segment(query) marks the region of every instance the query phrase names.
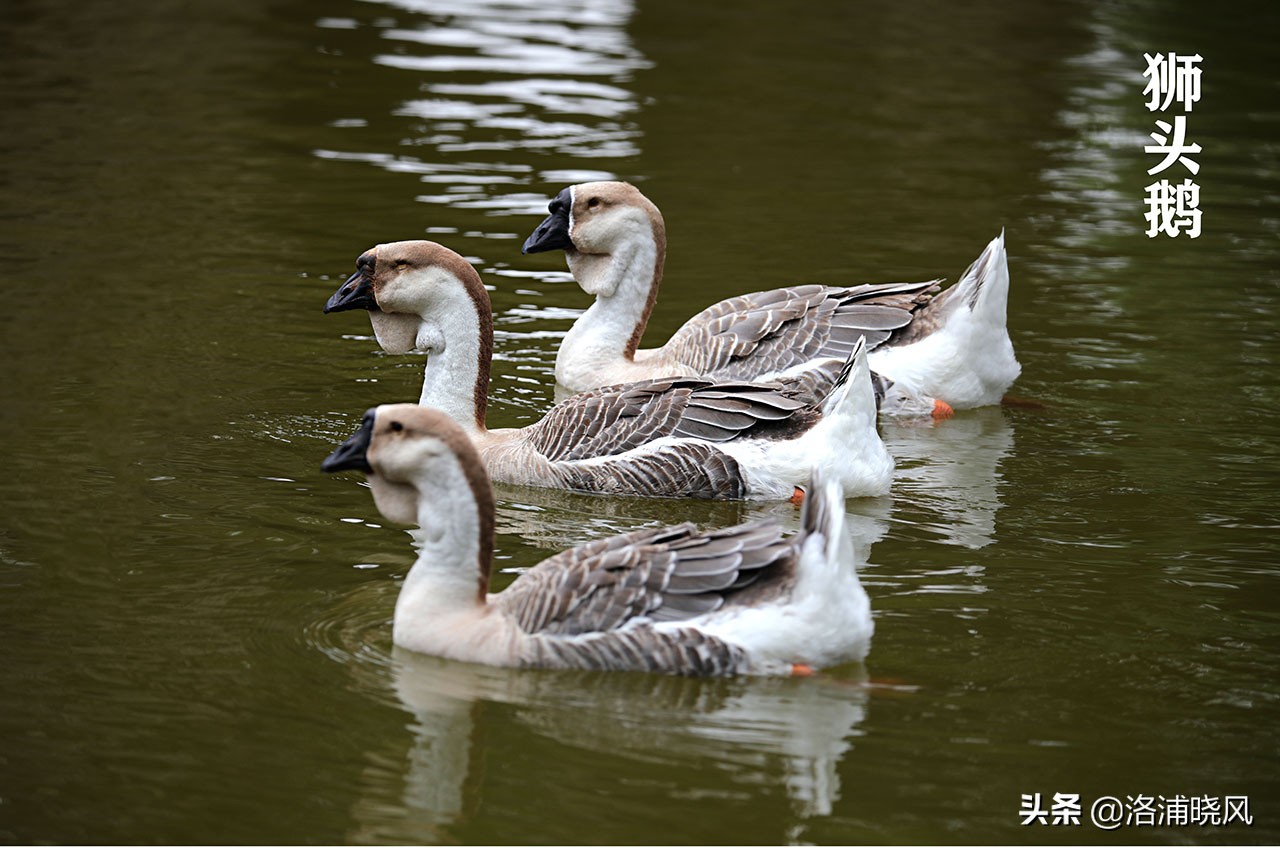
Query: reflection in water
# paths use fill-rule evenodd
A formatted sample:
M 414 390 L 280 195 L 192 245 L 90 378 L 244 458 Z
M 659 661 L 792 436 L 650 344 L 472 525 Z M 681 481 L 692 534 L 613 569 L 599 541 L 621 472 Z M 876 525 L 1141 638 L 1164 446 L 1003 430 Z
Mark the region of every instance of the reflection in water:
M 355 829 L 348 842 L 451 841 L 451 827 L 467 819 L 474 802 L 467 796 L 481 767 L 520 756 L 538 766 L 550 785 L 561 774 L 574 775 L 572 764 L 581 755 L 606 755 L 620 785 L 625 786 L 633 768 L 657 765 L 701 767 L 672 798 L 683 801 L 718 784 L 707 776 L 727 775 L 724 785 L 744 784 L 754 790 L 782 786 L 796 818 L 828 815 L 839 796 L 839 765 L 866 714 L 867 690 L 861 666 L 842 668 L 843 678 L 823 676 L 806 679 L 696 679 L 625 673 L 543 672 L 499 669 L 452 662 L 395 649 L 392 662 L 393 683 L 400 702 L 414 714 L 413 743 L 402 779 L 383 766 L 365 773 L 366 793 L 354 806 Z M 608 812 L 613 792 L 601 791 L 579 806 Z M 486 703 L 509 706 L 510 714 L 493 713 Z M 531 755 L 545 741 L 553 744 L 546 756 Z M 388 806 L 392 801 L 403 804 L 398 812 Z
M 897 461 L 894 490 L 896 496 L 929 511 L 935 518 L 924 527 L 938 531 L 943 542 L 973 549 L 981 548 L 995 541 L 996 513 L 1003 506 L 999 493 L 1001 460 L 1011 452 L 1014 445 L 1012 425 L 999 407 L 985 407 L 935 425 L 884 421 L 881 428 L 884 440 Z
M 1071 212 L 1057 221 L 1056 240 L 1066 250 L 1095 245 L 1101 239 L 1136 235 L 1140 230 L 1139 202 L 1122 178 L 1128 166 L 1149 140 L 1136 128 L 1129 127 L 1130 108 L 1136 91 L 1141 89 L 1140 69 L 1135 69 L 1135 58 L 1141 62 L 1141 52 L 1124 43 L 1115 28 L 1104 19 L 1107 13 L 1101 10 L 1089 26 L 1094 38 L 1090 50 L 1065 62 L 1076 82 L 1068 92 L 1065 106 L 1058 114 L 1059 123 L 1068 131 L 1064 138 L 1047 143 L 1054 165 L 1044 170 L 1040 178 L 1048 186 L 1046 200 Z M 1111 270 L 1122 269 L 1129 265 L 1125 258 L 1111 258 Z M 1069 260 L 1075 255 L 1069 251 L 1052 254 L 1057 261 Z
M 1100 320 L 1113 319 L 1123 315 L 1123 287 L 1118 282 L 1133 262 L 1122 250 L 1124 240 L 1142 233 L 1141 200 L 1128 176 L 1135 175 L 1135 164 L 1148 140 L 1131 122 L 1133 101 L 1141 88 L 1141 50 L 1129 43 L 1109 18 L 1119 13 L 1099 5 L 1087 25 L 1093 39 L 1087 51 L 1065 61 L 1064 75 L 1071 83 L 1057 118 L 1064 132 L 1060 138 L 1043 143 L 1053 163 L 1040 174 L 1046 211 L 1050 211 L 1053 248 L 1028 253 L 1030 265 L 1044 270 L 1045 277 L 1055 282 L 1064 311 L 1083 310 Z M 1080 350 L 1075 331 L 1065 333 L 1055 348 L 1068 353 L 1086 369 L 1107 365 L 1105 358 L 1098 364 Z M 1110 342 L 1099 342 L 1110 351 L 1116 349 Z
M 418 120 L 417 135 L 405 144 L 435 152 L 419 159 L 386 153 L 316 150 L 318 157 L 366 161 L 394 171 L 416 172 L 434 190 L 416 201 L 458 208 L 479 208 L 498 215 L 526 215 L 545 209 L 545 196 L 512 188 L 532 181 L 534 167 L 521 159 L 547 153 L 578 159 L 620 158 L 638 155 L 639 128 L 629 117 L 638 107 L 634 93 L 624 86 L 635 71 L 651 65 L 632 45 L 626 29 L 634 10 L 631 0 L 455 0 L 370 0 L 424 17 L 413 26 L 386 25 L 380 35 L 394 44 L 393 50 L 372 57 L 375 64 L 416 73 L 428 97 L 404 101 L 392 114 Z M 616 177 L 606 170 L 560 169 L 545 171 L 537 177 L 544 182 L 570 182 Z M 367 125 L 367 119 L 343 119 L 342 126 L 357 128 Z M 500 162 L 484 161 L 485 152 L 501 152 Z M 479 157 L 478 162 L 456 163 L 459 154 Z M 332 19 L 323 19 L 318 25 L 334 29 Z
M 1066 62 L 1079 81 L 1066 95 L 1066 104 L 1057 117 L 1070 136 L 1046 143 L 1054 164 L 1040 175 L 1048 187 L 1047 199 L 1070 208 L 1071 215 L 1060 219 L 1057 239 L 1065 249 L 1096 245 L 1101 238 L 1131 236 L 1139 231 L 1137 201 L 1130 197 L 1121 175 L 1148 139 L 1135 128 L 1128 128 L 1128 102 L 1134 99 L 1134 54 L 1121 52 L 1115 31 L 1104 20 L 1096 20 L 1090 25 L 1095 39 L 1091 50 Z M 1059 259 L 1070 259 L 1072 252 L 1060 252 Z
M 554 351 L 548 352 L 548 348 L 557 347 L 582 310 L 538 305 L 534 300 L 542 300 L 542 295 L 537 291 L 516 286 L 514 296 L 530 298 L 529 302 L 522 302 L 494 317 L 495 348 L 493 355 L 493 371 L 511 382 L 508 387 L 491 386 L 491 400 L 514 403 L 520 411 L 530 414 L 521 424 L 530 422 L 549 408 L 556 383 L 554 373 Z M 502 266 L 485 268 L 485 274 L 519 280 L 523 279 L 562 285 L 574 281 L 567 271 L 529 272 Z M 496 412 L 495 424 L 502 415 Z

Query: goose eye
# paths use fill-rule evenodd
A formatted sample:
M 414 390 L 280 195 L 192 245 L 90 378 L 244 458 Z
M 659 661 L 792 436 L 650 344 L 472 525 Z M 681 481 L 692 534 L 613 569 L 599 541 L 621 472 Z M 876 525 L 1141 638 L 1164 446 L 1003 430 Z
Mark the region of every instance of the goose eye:
M 409 266 L 409 262 L 403 258 L 398 260 L 394 261 L 394 265 L 397 269 L 401 269 L 405 268 Z
M 599 207 L 601 203 L 600 198 L 596 197 L 592 197 L 588 200 L 587 205 L 589 209 L 595 209 Z
M 396 421 L 392 421 L 389 426 L 390 430 L 394 432 L 399 432 L 403 431 L 404 427 L 403 423 Z

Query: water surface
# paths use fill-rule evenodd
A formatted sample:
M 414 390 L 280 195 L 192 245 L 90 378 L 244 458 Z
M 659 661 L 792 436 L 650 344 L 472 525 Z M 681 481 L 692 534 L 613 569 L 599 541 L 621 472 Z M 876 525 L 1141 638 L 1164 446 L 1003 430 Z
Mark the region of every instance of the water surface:
M 1263 3 L 1220 14 L 1189 4 L 807 4 L 803 16 L 765 1 L 695 6 L 665 0 L 206 2 L 159 8 L 28 0 L 3 11 L 0 248 L 7 274 L 0 443 L 10 464 L 0 491 L 0 638 L 6 651 L 0 703 L 0 840 L 66 843 L 1060 843 L 1279 842 L 1277 527 L 1280 427 L 1276 13 Z M 1039 405 L 968 412 L 940 425 L 884 424 L 899 468 L 891 495 L 848 503 L 877 626 L 868 661 L 796 681 L 494 671 L 394 650 L 389 616 L 412 555 L 407 535 L 379 518 L 358 476 L 322 476 L 317 463 L 378 402 L 417 399 L 421 357 L 381 354 L 363 316 L 319 312 L 362 250 L 391 239 L 435 238 L 473 260 L 491 289 L 497 333 L 491 424 L 528 424 L 550 404 L 556 342 L 590 300 L 572 285 L 559 255 L 520 256 L 519 245 L 562 185 L 595 178 L 631 179 L 664 210 L 670 238 L 666 283 L 645 343 L 657 343 L 709 302 L 784 283 L 953 279 L 1004 228 L 1011 266 L 1010 329 L 1024 371 L 1013 392 Z M 764 515 L 795 525 L 791 506 L 604 498 L 500 487 L 498 579 L 580 540 L 682 519 L 721 526 Z M 1187 124 L 1201 144 L 1203 235 L 1195 241 L 1143 236 L 1148 134 L 1143 51 L 1201 52 L 1205 85 Z M 1249 797 L 1254 824 L 1219 826 L 1020 826 L 1022 795 Z

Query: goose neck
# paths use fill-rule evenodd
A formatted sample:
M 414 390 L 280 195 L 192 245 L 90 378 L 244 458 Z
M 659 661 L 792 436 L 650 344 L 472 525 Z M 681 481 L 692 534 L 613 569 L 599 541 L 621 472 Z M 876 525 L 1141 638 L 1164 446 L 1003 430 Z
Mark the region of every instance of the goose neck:
M 495 537 L 493 495 L 478 458 L 461 462 L 456 475 L 418 484 L 418 528 L 411 533 L 418 556 L 403 584 L 396 608 L 396 618 L 419 618 L 424 614 L 456 613 L 484 606 L 488 591 Z
M 487 305 L 462 305 L 458 311 L 423 319 L 419 328 L 417 346 L 428 354 L 419 404 L 444 411 L 473 438 L 485 431 L 493 342 L 492 317 Z
M 627 361 L 633 359 L 653 309 L 661 283 L 665 258 L 665 235 L 656 226 L 651 230 L 637 232 L 609 254 L 568 253 L 569 266 L 575 278 L 585 291 L 596 296 L 595 302 L 573 326 L 562 345 L 562 350 L 577 351 L 597 358 L 610 352 Z

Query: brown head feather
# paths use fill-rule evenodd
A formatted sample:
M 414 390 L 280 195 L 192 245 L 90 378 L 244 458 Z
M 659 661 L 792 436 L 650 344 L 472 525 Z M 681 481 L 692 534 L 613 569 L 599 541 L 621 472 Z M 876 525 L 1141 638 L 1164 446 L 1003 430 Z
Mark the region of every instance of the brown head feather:
M 626 344 L 624 355 L 629 361 L 634 357 L 655 305 L 663 276 L 667 243 L 664 219 L 659 209 L 633 185 L 625 182 L 602 181 L 581 184 L 574 187 L 574 217 L 577 222 L 592 213 L 593 201 L 613 205 L 622 205 L 638 208 L 646 214 L 651 224 L 656 253 L 653 278 L 644 308 Z
M 414 240 L 382 244 L 374 248 L 376 260 L 375 282 L 380 282 L 393 273 L 399 261 L 407 261 L 420 268 L 435 266 L 445 269 L 461 282 L 474 305 L 479 327 L 479 348 L 476 385 L 473 391 L 473 401 L 476 426 L 483 429 L 486 423 L 487 403 L 493 347 L 493 323 L 491 301 L 487 291 L 478 273 L 472 265 L 458 253 L 438 243 L 424 240 Z M 375 283 L 375 295 L 378 287 Z

